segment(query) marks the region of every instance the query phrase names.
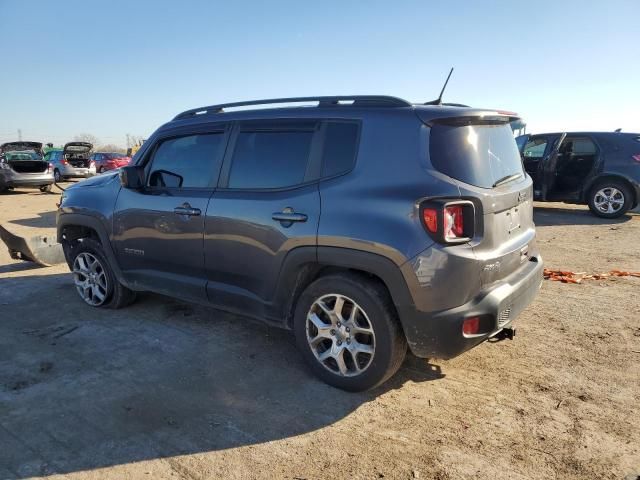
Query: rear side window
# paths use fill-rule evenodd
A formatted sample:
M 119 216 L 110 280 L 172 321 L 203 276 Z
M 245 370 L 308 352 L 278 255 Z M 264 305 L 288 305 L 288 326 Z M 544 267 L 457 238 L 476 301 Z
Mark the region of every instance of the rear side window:
M 436 124 L 431 128 L 430 141 L 430 157 L 433 168 L 453 178 L 469 184 L 484 188 L 492 188 L 495 183 L 514 175 L 523 174 L 522 161 L 511 129 L 508 124 L 490 125 L 475 125 L 457 126 L 445 124 Z
M 169 139 L 161 142 L 153 155 L 147 184 L 152 187 L 175 188 L 204 188 L 213 184 L 218 175 L 222 156 L 221 148 L 225 137 L 221 131 L 220 133 L 216 133 L 192 135 Z
M 281 130 L 242 131 L 238 134 L 232 159 L 228 183 L 228 188 L 246 188 L 250 189 L 281 188 L 293 186 L 303 183 L 309 159 L 314 131 L 308 130 L 291 131 Z
M 352 169 L 355 162 L 358 144 L 359 125 L 356 123 L 334 122 L 329 122 L 326 126 L 324 145 L 322 159 L 322 177 L 329 177 L 342 174 Z

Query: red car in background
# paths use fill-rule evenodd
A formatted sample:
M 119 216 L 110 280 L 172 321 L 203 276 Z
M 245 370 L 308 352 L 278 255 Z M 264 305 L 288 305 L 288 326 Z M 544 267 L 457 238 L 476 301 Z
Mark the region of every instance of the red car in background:
M 111 152 L 96 152 L 89 158 L 95 162 L 95 164 L 97 173 L 102 173 L 106 171 L 116 169 L 128 165 L 132 158 L 125 155 L 126 154 Z

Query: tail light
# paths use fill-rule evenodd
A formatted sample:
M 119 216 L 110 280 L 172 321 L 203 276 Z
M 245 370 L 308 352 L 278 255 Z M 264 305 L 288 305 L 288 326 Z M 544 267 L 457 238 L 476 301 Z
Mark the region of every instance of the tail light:
M 91 160 L 89 164 L 89 168 L 90 168 L 94 167 L 95 169 L 95 161 Z
M 66 165 L 68 165 L 68 162 L 66 158 L 64 157 L 62 157 L 61 162 L 61 164 Z
M 472 202 L 465 200 L 442 200 L 431 200 L 426 202 L 421 205 L 421 216 L 424 227 L 432 238 L 440 243 L 451 244 L 455 244 L 468 242 L 474 235 L 475 225 L 475 208 Z
M 48 165 L 47 169 L 47 173 L 51 173 L 54 169 L 54 165 L 53 164 L 49 162 Z
M 635 160 L 635 161 L 640 163 L 640 154 L 637 154 L 632 156 L 632 159 Z
M 477 335 L 480 331 L 480 316 L 475 316 L 464 319 L 463 324 L 462 330 L 464 335 Z

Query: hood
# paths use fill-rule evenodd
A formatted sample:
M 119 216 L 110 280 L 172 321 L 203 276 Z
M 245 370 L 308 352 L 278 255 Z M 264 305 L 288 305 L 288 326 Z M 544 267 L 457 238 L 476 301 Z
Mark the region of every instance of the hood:
M 93 144 L 86 142 L 70 142 L 65 144 L 63 150 L 63 154 L 72 153 L 86 153 L 90 152 L 93 148 Z
M 38 153 L 42 154 L 42 143 L 36 142 L 16 141 L 18 142 L 8 142 L 0 145 L 0 153 L 3 153 L 11 151 L 19 151 L 32 150 Z
M 67 188 L 67 190 L 88 187 L 96 187 L 104 185 L 110 182 L 118 179 L 118 170 L 110 170 L 105 173 L 82 180 Z

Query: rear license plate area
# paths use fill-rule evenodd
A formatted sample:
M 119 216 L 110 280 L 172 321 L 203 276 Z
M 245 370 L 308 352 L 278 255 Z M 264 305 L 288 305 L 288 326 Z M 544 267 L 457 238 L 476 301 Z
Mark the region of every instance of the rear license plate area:
M 506 213 L 507 219 L 507 229 L 509 234 L 511 234 L 515 231 L 521 228 L 520 217 L 520 205 L 512 208 Z

